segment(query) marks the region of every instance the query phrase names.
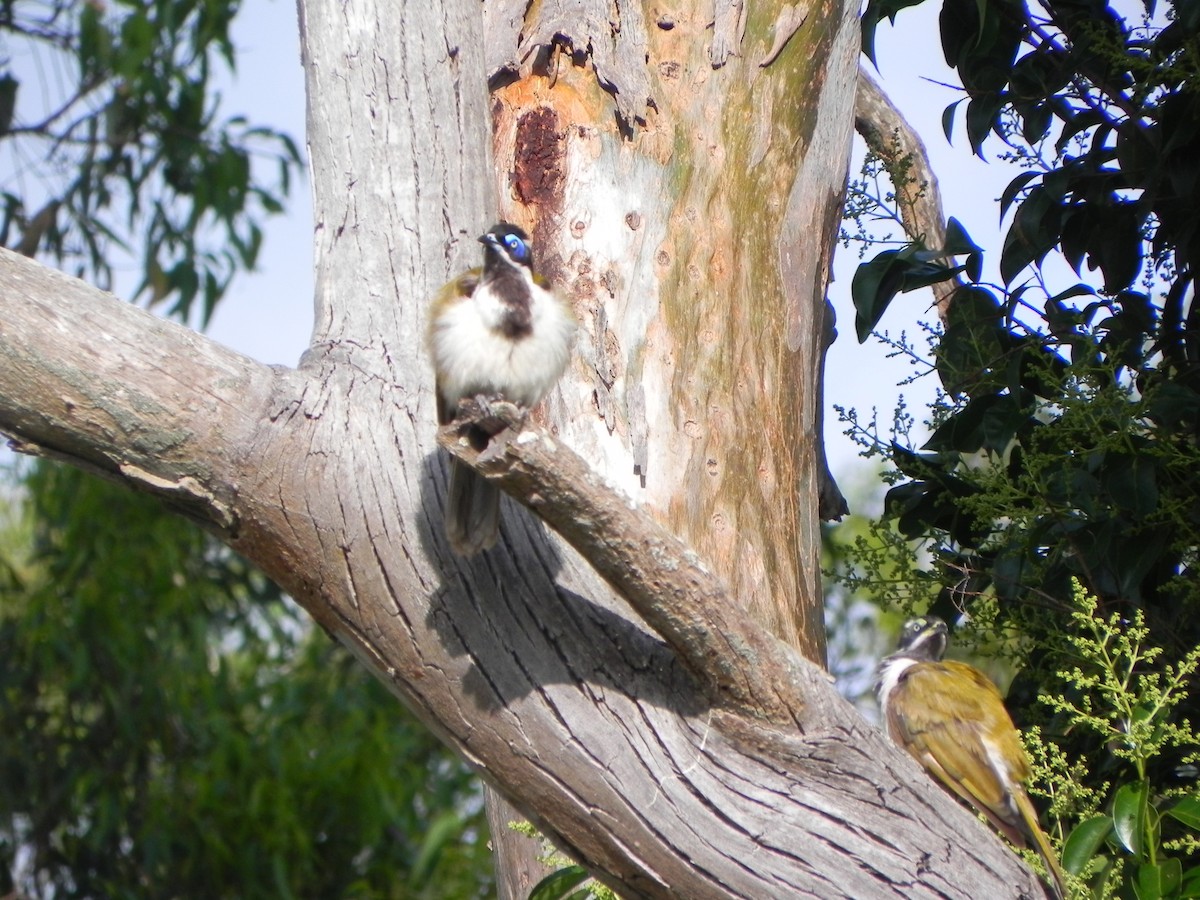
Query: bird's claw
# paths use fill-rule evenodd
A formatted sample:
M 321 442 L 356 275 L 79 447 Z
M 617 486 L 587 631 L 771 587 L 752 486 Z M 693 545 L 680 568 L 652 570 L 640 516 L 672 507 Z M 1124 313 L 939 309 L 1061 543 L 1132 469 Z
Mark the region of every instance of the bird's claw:
M 459 401 L 455 422 L 461 435 L 466 437 L 477 451 L 483 452 L 493 438 L 508 430 L 519 432 L 528 415 L 528 409 L 506 400 L 501 395 L 487 395 L 479 394 Z
M 500 395 L 488 395 L 478 394 L 472 399 L 480 413 L 474 425 L 492 437 L 507 428 L 518 430 L 522 427 L 529 410 L 506 400 Z

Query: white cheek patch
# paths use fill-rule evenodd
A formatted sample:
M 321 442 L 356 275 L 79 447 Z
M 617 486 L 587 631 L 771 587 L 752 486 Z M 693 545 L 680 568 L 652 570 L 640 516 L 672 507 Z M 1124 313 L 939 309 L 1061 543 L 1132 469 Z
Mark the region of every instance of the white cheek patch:
M 876 691 L 881 708 L 886 716 L 892 694 L 899 684 L 905 672 L 912 666 L 916 664 L 916 660 L 909 658 L 885 659 L 880 667 Z

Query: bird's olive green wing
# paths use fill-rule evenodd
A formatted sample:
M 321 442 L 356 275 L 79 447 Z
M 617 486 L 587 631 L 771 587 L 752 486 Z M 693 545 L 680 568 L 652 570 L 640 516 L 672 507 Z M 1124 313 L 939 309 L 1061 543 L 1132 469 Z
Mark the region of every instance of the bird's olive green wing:
M 482 267 L 475 267 L 464 272 L 453 281 L 451 283 L 454 287 L 457 294 L 463 297 L 469 297 L 473 294 L 479 283 L 482 277 Z
M 907 668 L 892 696 L 887 725 L 894 738 L 953 791 L 984 812 L 1007 834 L 1017 822 L 1017 812 L 1011 800 L 1010 786 L 1021 782 L 1028 776 L 1028 763 L 1014 726 L 993 683 L 977 669 L 957 662 L 922 662 Z

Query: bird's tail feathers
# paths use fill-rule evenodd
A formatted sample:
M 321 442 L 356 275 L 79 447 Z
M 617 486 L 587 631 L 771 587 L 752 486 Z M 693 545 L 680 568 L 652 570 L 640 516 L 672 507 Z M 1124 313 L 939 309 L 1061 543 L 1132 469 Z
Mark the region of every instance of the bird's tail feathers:
M 1015 799 L 1023 821 L 1023 830 L 1035 846 L 1042 859 L 1059 900 L 1065 900 L 1068 896 L 1066 878 L 1055 851 L 1051 845 L 1049 839 L 1039 826 L 1036 810 L 1026 793 L 1022 790 L 1016 793 Z
M 447 535 L 452 548 L 458 555 L 471 556 L 494 545 L 498 537 L 500 492 L 497 488 L 469 467 L 452 460 L 450 466 L 449 483 L 445 517 Z

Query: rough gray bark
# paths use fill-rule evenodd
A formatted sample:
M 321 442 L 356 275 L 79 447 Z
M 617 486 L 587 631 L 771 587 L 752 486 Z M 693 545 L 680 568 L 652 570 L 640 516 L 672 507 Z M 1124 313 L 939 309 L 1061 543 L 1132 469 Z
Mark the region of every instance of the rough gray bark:
M 467 562 L 450 555 L 441 526 L 446 462 L 436 443 L 432 376 L 420 350 L 424 303 L 440 282 L 470 258 L 481 215 L 489 212 L 483 38 L 475 4 L 346 4 L 301 2 L 315 194 L 318 280 L 313 346 L 296 370 L 267 368 L 11 253 L 0 252 L 0 429 L 22 443 L 158 495 L 206 525 L 270 574 L 514 805 L 626 897 L 1020 897 L 1042 893 L 1018 859 L 837 696 L 822 670 L 736 612 L 744 603 L 727 580 L 715 575 L 709 601 L 696 600 L 694 634 L 677 635 L 661 618 L 690 600 L 675 553 L 646 557 L 637 611 L 534 516 L 510 504 L 499 548 Z M 819 347 L 819 316 L 805 307 L 788 330 L 763 339 Z M 632 521 L 615 513 L 587 551 L 605 571 L 606 534 L 615 542 Z M 729 650 L 711 641 L 722 590 L 729 599 Z M 559 466 L 551 460 L 529 483 L 550 486 Z M 552 519 L 558 503 L 546 486 L 538 508 Z M 685 651 L 690 639 L 714 657 L 709 664 Z M 677 599 L 659 609 L 648 584 Z M 577 470 L 570 483 L 594 485 L 600 478 Z M 604 508 L 634 510 L 599 491 Z M 554 439 L 542 430 L 530 446 Z M 556 400 L 551 419 L 566 421 Z

